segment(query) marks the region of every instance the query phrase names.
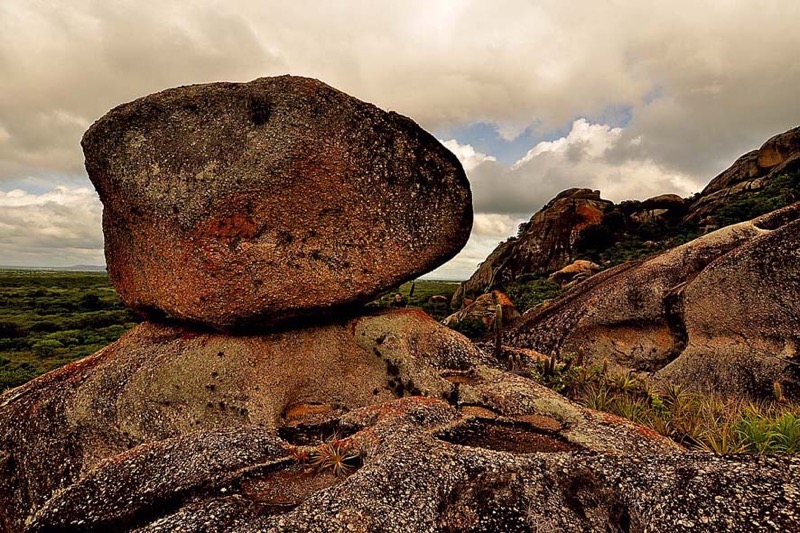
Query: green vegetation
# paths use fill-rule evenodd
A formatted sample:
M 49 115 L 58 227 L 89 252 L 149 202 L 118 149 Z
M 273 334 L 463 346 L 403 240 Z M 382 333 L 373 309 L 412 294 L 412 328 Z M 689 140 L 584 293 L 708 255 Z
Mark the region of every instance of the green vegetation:
M 646 379 L 627 372 L 611 371 L 606 366 L 586 365 L 577 357 L 566 357 L 560 361 L 553 357 L 533 366 L 529 371 L 532 378 L 589 408 L 608 412 L 641 424 L 688 447 L 720 454 L 747 453 L 770 454 L 791 454 L 800 452 L 800 404 L 785 400 L 777 384 L 775 398 L 767 401 L 755 402 L 688 391 L 674 385 L 655 386 Z
M 748 220 L 775 210 L 800 200 L 800 169 L 796 171 L 770 179 L 762 190 L 753 193 L 732 198 L 713 214 L 713 218 L 716 225 L 721 227 Z
M 453 281 L 419 280 L 408 282 L 398 288 L 394 289 L 371 304 L 374 307 L 387 307 L 391 305 L 394 298 L 398 292 L 403 296 L 404 304 L 408 307 L 419 308 L 436 319 L 441 320 L 450 314 L 449 303 L 454 293 L 459 286 L 459 282 Z M 446 301 L 439 302 L 431 301 L 431 296 L 445 296 Z
M 624 201 L 605 214 L 601 224 L 589 227 L 581 233 L 575 245 L 577 259 L 586 259 L 597 263 L 604 267 L 608 267 L 644 257 L 652 254 L 687 242 L 700 235 L 696 222 L 683 222 L 683 213 L 675 212 L 672 217 L 660 221 L 637 224 L 632 222 L 631 215 L 642 209 L 642 201 Z
M 682 213 L 677 212 L 673 216 L 657 223 L 647 222 L 640 224 L 631 223 L 631 215 L 642 209 L 642 201 L 624 201 L 604 215 L 603 222 L 596 226 L 591 226 L 582 232 L 576 243 L 577 259 L 585 259 L 593 261 L 605 268 L 641 258 L 687 242 L 699 236 L 702 232 L 696 221 L 684 221 Z M 785 174 L 771 178 L 762 189 L 728 198 L 710 217 L 709 221 L 717 228 L 749 220 L 800 200 L 800 170 L 794 170 Z
M 93 353 L 113 342 L 140 320 L 123 305 L 117 296 L 105 272 L 83 272 L 0 269 L 0 393 L 10 388 L 18 386 L 37 376 Z M 439 320 L 449 313 L 447 303 L 432 303 L 427 300 L 434 295 L 444 295 L 448 301 L 458 286 L 457 282 L 417 280 L 412 295 L 410 282 L 398 288 L 408 305 L 421 308 Z M 389 298 L 385 297 L 372 305 L 388 305 Z M 388 295 L 393 297 L 397 290 Z
M 561 294 L 562 290 L 561 286 L 557 283 L 551 280 L 545 274 L 525 274 L 516 280 L 499 284 L 493 288 L 504 292 L 512 301 L 517 309 L 521 313 L 533 307 L 546 300 L 554 298 Z
M 68 272 L 0 270 L 0 392 L 19 385 L 41 374 L 92 353 L 116 340 L 139 320 L 120 302 L 105 272 Z

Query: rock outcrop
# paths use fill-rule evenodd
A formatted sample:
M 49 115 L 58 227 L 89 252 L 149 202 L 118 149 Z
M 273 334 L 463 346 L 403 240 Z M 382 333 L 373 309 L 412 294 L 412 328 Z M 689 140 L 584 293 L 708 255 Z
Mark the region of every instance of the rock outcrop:
M 507 295 L 499 291 L 493 291 L 489 293 L 480 296 L 472 303 L 447 317 L 443 320 L 443 324 L 451 327 L 467 319 L 480 321 L 490 331 L 493 327 L 497 317 L 496 305 L 500 305 L 502 309 L 502 320 L 505 328 L 519 319 L 521 315 Z
M 120 297 L 133 309 L 152 318 L 164 315 L 225 329 L 284 321 L 294 317 L 336 313 L 341 307 L 364 304 L 383 292 L 436 267 L 453 257 L 467 241 L 472 223 L 471 195 L 466 176 L 454 155 L 407 117 L 383 111 L 313 79 L 285 76 L 238 84 L 220 83 L 171 89 L 116 107 L 92 126 L 82 139 L 87 171 L 104 205 L 103 220 L 108 270 Z
M 557 271 L 550 275 L 549 278 L 563 286 L 575 282 L 581 281 L 600 271 L 600 266 L 590 261 L 582 260 L 577 260 L 572 263 Z
M 607 268 L 636 257 L 665 250 L 684 242 L 689 238 L 729 224 L 744 221 L 800 200 L 800 126 L 771 138 L 760 148 L 742 156 L 728 169 L 712 180 L 702 192 L 692 199 L 686 199 L 674 194 L 663 194 L 642 201 L 630 200 L 615 204 L 601 199 L 598 191 L 571 189 L 562 192 L 520 228 L 519 235 L 499 244 L 470 278 L 456 291 L 452 304 L 457 308 L 460 300 L 495 288 L 506 289 L 509 282 L 518 282 L 528 274 L 536 276 L 549 275 L 577 260 L 590 260 Z M 731 207 L 742 201 L 746 204 L 740 209 Z
M 461 300 L 470 292 L 482 292 L 495 285 L 507 281 L 511 281 L 524 274 L 534 272 L 549 273 L 564 267 L 574 261 L 574 245 L 582 230 L 590 226 L 598 224 L 602 221 L 605 211 L 614 204 L 600 198 L 600 192 L 588 189 L 569 189 L 559 194 L 532 217 L 519 236 L 500 244 L 479 267 L 477 271 L 467 281 L 462 284 L 453 296 L 453 307 L 458 307 Z
M 723 205 L 739 196 L 760 190 L 776 176 L 789 171 L 800 169 L 800 126 L 768 139 L 759 149 L 744 154 L 730 167 L 711 180 L 692 204 L 686 217 L 687 220 L 695 221 L 702 224 L 713 223 L 713 213 Z
M 349 489 L 353 495 L 339 494 L 337 507 L 356 513 L 355 501 L 376 498 L 374 511 L 381 509 L 381 494 L 404 498 L 404 481 L 387 487 L 384 475 L 396 476 L 399 461 L 416 467 L 406 472 L 419 496 L 440 507 L 471 485 L 467 465 L 501 464 L 516 453 L 526 465 L 542 454 L 575 452 L 667 454 L 681 451 L 677 445 L 630 422 L 584 409 L 530 380 L 501 370 L 468 340 L 415 310 L 392 310 L 318 327 L 242 337 L 203 332 L 185 326 L 144 323 L 99 353 L 41 377 L 0 397 L 0 449 L 4 458 L 0 480 L 0 531 L 130 530 L 202 530 L 198 524 L 215 518 L 218 506 L 233 509 L 244 529 L 302 523 L 313 518 L 299 505 Z M 363 469 L 349 479 L 313 465 L 295 448 L 314 456 L 326 442 L 340 440 L 370 455 L 350 462 Z M 458 455 L 465 460 L 453 486 L 434 468 Z M 382 519 L 379 512 L 369 520 L 392 520 L 400 528 L 408 500 Z M 430 515 L 425 520 L 456 520 L 457 509 Z M 359 517 L 343 519 L 332 514 L 317 519 L 358 523 Z M 451 496 L 433 488 L 450 486 Z M 422 452 L 432 455 L 424 462 L 415 455 Z M 224 526 L 224 512 L 215 527 Z
M 309 423 L 274 427 L 241 421 L 222 423 L 206 418 L 190 431 L 174 431 L 157 402 L 137 402 L 130 413 L 115 409 L 111 418 L 150 420 L 153 438 L 161 429 L 166 437 L 139 442 L 127 437 L 117 441 L 111 436 L 126 426 L 111 426 L 88 442 L 81 439 L 82 424 L 93 414 L 108 422 L 118 391 L 87 405 L 80 403 L 88 372 L 110 373 L 124 358 L 101 353 L 29 384 L 0 400 L 3 446 L 15 445 L 3 466 L 0 519 L 3 531 L 53 532 L 80 531 L 192 532 L 433 531 L 575 531 L 770 530 L 791 531 L 800 526 L 798 480 L 800 460 L 794 458 L 722 457 L 682 451 L 676 444 L 614 416 L 585 410 L 522 377 L 481 365 L 430 374 L 457 392 L 448 401 L 420 396 L 383 401 Z M 8 440 L 11 414 L 28 430 L 26 439 L 20 428 L 11 432 L 19 441 Z M 341 471 L 320 459 L 335 460 L 342 457 Z M 51 447 L 33 449 L 48 441 Z
M 655 378 L 735 395 L 761 396 L 771 393 L 775 381 L 782 382 L 785 389 L 795 395 L 800 393 L 800 361 L 797 356 L 800 338 L 797 326 L 800 319 L 800 203 L 747 222 L 729 226 L 648 259 L 624 264 L 597 274 L 546 306 L 527 313 L 507 334 L 506 343 L 543 352 L 579 353 L 598 361 L 604 359 L 633 370 L 651 372 Z
M 89 172 L 103 199 L 107 254 L 114 282 L 128 304 L 151 318 L 105 349 L 0 395 L 0 531 L 14 533 L 129 531 L 135 532 L 520 531 L 669 531 L 693 528 L 751 530 L 764 524 L 785 531 L 800 529 L 800 461 L 790 458 L 724 458 L 685 452 L 677 443 L 632 422 L 581 407 L 502 364 L 465 338 L 416 310 L 335 312 L 381 289 L 420 274 L 456 252 L 468 235 L 471 218 L 468 189 L 458 162 L 408 119 L 385 113 L 312 80 L 283 77 L 244 84 L 218 84 L 170 90 L 115 109 L 84 137 Z M 697 274 L 671 309 L 702 309 L 684 319 L 689 340 L 708 329 L 709 312 L 726 297 L 718 277 L 730 276 L 762 293 L 762 300 L 736 302 L 737 310 L 757 304 L 759 313 L 773 310 L 776 289 L 767 287 L 780 267 L 783 284 L 797 283 L 796 266 L 778 263 L 796 251 L 800 207 L 745 225 L 667 258 L 652 273 L 654 293 L 673 284 L 657 273 L 678 271 L 678 260 L 688 260 Z M 548 242 L 531 240 L 518 253 L 526 262 L 547 249 L 543 267 L 565 264 L 576 232 L 602 218 L 604 200 L 586 190 L 558 197 L 536 223 L 552 230 Z M 518 362 L 542 357 L 534 351 L 500 347 Z M 778 335 L 797 310 L 788 308 L 771 323 Z M 615 276 L 608 270 L 579 285 L 579 293 Z M 752 341 L 771 346 L 766 336 Z M 719 322 L 726 331 L 737 323 Z

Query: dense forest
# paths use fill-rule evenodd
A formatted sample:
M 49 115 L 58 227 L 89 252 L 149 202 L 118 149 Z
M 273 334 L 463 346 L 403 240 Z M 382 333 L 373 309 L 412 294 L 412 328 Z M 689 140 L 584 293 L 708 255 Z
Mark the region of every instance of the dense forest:
M 96 351 L 114 341 L 137 322 L 138 318 L 125 308 L 116 295 L 105 272 L 82 272 L 19 270 L 0 270 L 0 391 L 19 385 L 41 374 Z

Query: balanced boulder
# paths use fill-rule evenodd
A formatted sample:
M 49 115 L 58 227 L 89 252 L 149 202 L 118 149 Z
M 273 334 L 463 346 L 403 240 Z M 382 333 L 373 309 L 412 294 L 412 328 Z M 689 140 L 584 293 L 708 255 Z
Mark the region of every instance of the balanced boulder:
M 119 106 L 95 123 L 82 139 L 87 171 L 104 205 L 103 223 L 108 271 L 120 296 L 132 309 L 149 316 L 169 316 L 222 329 L 278 322 L 295 317 L 333 313 L 343 307 L 363 304 L 388 289 L 428 271 L 452 258 L 467 243 L 472 223 L 471 193 L 464 171 L 455 156 L 410 119 L 355 99 L 315 79 L 284 76 L 243 83 L 216 83 L 171 89 Z

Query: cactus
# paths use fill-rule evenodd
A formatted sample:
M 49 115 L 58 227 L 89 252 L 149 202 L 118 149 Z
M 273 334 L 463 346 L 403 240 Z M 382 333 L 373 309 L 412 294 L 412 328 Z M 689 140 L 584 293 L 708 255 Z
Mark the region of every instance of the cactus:
M 550 356 L 548 360 L 544 364 L 544 369 L 543 376 L 550 376 L 554 375 L 556 366 L 556 360 L 557 362 L 555 351 Z
M 502 307 L 499 303 L 495 307 L 495 319 L 494 323 L 495 343 L 495 356 L 499 359 L 502 355 L 502 348 L 503 326 L 503 314 Z
M 785 399 L 785 398 L 781 384 L 779 381 L 774 381 L 773 386 L 773 391 L 774 397 L 777 402 L 782 403 Z

